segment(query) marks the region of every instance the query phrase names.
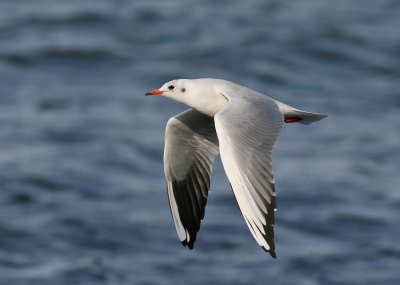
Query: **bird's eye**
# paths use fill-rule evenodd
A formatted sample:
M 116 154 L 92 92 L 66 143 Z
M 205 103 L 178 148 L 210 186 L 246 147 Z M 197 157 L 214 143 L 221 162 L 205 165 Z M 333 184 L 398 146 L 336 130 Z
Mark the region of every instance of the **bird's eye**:
M 168 86 L 169 91 L 170 90 L 172 90 L 176 87 L 173 85 L 172 85 Z

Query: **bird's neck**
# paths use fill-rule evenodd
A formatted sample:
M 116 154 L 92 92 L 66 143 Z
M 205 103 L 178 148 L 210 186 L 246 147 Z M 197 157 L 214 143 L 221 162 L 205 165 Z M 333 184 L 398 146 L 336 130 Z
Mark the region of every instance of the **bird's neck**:
M 198 100 L 196 100 L 194 104 L 190 107 L 192 107 L 198 111 L 211 117 L 213 117 L 228 104 L 228 99 L 219 92 L 209 92 L 211 93 L 202 94 L 201 96 L 197 96 Z

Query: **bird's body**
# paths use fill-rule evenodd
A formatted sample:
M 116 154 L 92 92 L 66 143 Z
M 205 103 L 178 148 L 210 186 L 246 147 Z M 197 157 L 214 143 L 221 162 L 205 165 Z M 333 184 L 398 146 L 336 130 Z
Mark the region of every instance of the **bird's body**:
M 300 111 L 255 91 L 228 81 L 217 79 L 179 79 L 166 83 L 159 89 L 150 91 L 146 95 L 162 95 L 187 105 L 192 108 L 168 120 L 165 137 L 164 166 L 171 211 L 178 235 L 183 244 L 192 248 L 202 220 L 210 186 L 210 177 L 215 157 L 220 151 L 222 163 L 243 216 L 253 236 L 261 247 L 275 258 L 274 231 L 274 212 L 276 208 L 274 181 L 271 160 L 272 149 L 284 122 L 298 122 L 306 124 L 323 119 L 324 115 Z

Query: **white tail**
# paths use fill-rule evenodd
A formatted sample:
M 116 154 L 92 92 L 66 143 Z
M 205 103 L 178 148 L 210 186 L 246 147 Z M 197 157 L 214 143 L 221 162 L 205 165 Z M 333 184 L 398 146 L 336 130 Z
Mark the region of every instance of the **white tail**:
M 279 110 L 283 113 L 284 117 L 286 123 L 292 123 L 296 122 L 307 125 L 314 122 L 318 121 L 328 116 L 326 115 L 302 111 L 297 109 L 278 101 L 276 101 L 278 105 Z

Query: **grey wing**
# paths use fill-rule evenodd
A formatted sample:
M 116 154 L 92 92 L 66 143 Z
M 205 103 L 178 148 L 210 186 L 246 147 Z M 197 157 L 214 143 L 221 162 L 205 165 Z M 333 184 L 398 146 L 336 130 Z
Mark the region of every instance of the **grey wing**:
M 271 158 L 273 146 L 280 132 L 283 122 L 283 116 L 275 102 L 267 97 L 262 98 L 247 96 L 230 96 L 230 94 L 224 94 L 230 103 L 214 117 L 216 129 L 220 145 L 220 153 L 224 168 L 243 216 L 253 236 L 261 247 L 275 258 L 274 231 L 274 213 L 276 206 L 274 182 Z
M 204 215 L 210 184 L 210 175 L 214 163 L 214 159 L 218 152 L 218 141 L 215 130 L 214 119 L 193 109 L 190 109 L 170 119 L 167 124 L 165 136 L 164 163 L 164 168 L 170 207 L 175 227 L 182 244 L 192 249 Z

